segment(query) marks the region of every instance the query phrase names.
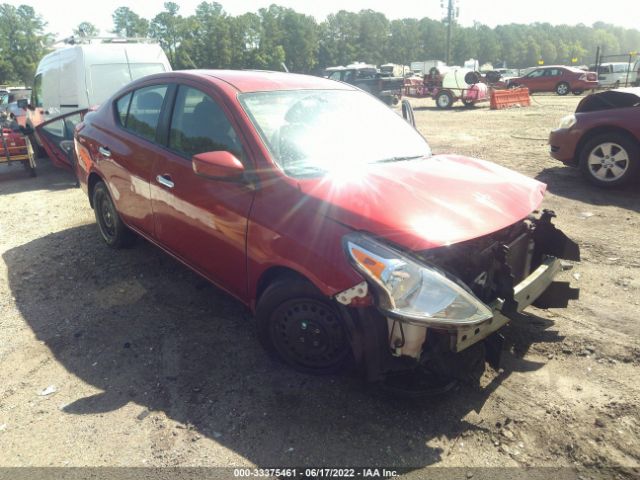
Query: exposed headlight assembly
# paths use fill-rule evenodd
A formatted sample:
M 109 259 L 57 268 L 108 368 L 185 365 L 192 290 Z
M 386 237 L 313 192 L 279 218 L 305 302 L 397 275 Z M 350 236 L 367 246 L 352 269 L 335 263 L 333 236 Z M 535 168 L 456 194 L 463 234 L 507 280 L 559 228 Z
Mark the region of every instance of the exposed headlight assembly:
M 389 316 L 415 324 L 445 327 L 476 324 L 492 317 L 492 311 L 463 286 L 436 269 L 419 263 L 399 252 L 365 235 L 356 233 L 345 236 L 343 240 L 350 261 L 371 282 L 379 294 L 379 307 Z
M 575 125 L 576 123 L 576 119 L 575 115 L 571 114 L 564 117 L 560 120 L 559 128 L 568 129 Z

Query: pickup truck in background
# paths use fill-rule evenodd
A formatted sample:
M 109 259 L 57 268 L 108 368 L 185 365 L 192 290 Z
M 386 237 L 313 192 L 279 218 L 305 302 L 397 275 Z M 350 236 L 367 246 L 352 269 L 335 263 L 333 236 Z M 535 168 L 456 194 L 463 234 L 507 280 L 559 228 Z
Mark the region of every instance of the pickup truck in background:
M 355 86 L 373 95 L 382 100 L 386 103 L 395 105 L 401 100 L 404 84 L 404 77 L 394 77 L 384 76 L 373 66 L 360 66 L 334 67 L 327 69 L 327 78 L 334 80 L 341 81 Z

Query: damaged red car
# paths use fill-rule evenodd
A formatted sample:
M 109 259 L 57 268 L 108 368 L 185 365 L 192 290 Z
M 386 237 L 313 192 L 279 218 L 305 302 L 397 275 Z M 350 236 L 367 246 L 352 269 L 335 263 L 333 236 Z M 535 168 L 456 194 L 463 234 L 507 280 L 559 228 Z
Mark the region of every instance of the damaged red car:
M 425 374 L 425 378 L 449 379 L 494 357 L 500 346 L 499 329 L 535 300 L 563 308 L 576 293 L 565 283 L 553 281 L 562 266 L 560 259 L 579 260 L 579 248 L 551 223 L 552 212 L 538 213 L 546 185 L 492 163 L 455 155 L 433 155 L 426 140 L 402 117 L 374 97 L 343 83 L 309 76 L 271 72 L 233 71 L 190 71 L 151 75 L 128 85 L 96 111 L 88 113 L 75 131 L 78 176 L 93 208 L 101 236 L 110 247 L 128 246 L 136 232 L 244 303 L 256 314 L 258 337 L 267 350 L 286 363 L 305 372 L 327 373 L 355 364 L 369 380 L 387 382 Z

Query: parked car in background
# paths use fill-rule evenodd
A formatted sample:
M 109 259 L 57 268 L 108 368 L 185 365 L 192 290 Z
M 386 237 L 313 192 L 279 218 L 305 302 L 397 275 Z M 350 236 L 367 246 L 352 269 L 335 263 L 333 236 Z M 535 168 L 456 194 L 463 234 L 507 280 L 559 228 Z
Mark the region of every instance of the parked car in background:
M 127 85 L 75 128 L 79 178 L 93 208 L 101 237 L 111 247 L 125 247 L 137 232 L 254 310 L 259 337 L 266 349 L 290 365 L 307 372 L 326 373 L 355 362 L 370 380 L 397 379 L 399 373 L 433 372 L 434 379 L 450 378 L 483 368 L 487 341 L 499 352 L 500 336 L 491 335 L 530 304 L 552 291 L 548 306 L 565 306 L 570 292 L 552 279 L 561 268 L 560 258 L 579 259 L 578 247 L 552 225 L 549 211 L 536 218 L 546 185 L 490 162 L 454 155 L 432 155 L 428 143 L 415 128 L 390 109 L 353 86 L 316 77 L 276 72 L 211 70 L 151 75 Z
M 361 65 L 350 65 L 346 67 L 334 67 L 328 70 L 328 79 L 341 81 L 355 86 L 379 98 L 389 104 L 397 104 L 401 97 L 404 84 L 404 77 L 391 77 L 380 74 L 377 70 L 375 66 Z
M 579 103 L 574 114 L 564 117 L 561 121 L 559 127 L 550 133 L 549 141 L 551 156 L 568 165 L 579 167 L 586 179 L 597 186 L 612 187 L 638 180 L 640 169 L 640 87 L 611 90 L 593 94 L 586 97 Z
M 611 87 L 618 88 L 622 86 L 631 86 L 635 85 L 638 79 L 638 69 L 640 67 L 633 62 L 613 62 L 609 63 L 603 63 L 597 67 L 599 85 L 603 87 Z M 593 65 L 589 68 L 595 72 L 597 66 Z
M 542 92 L 555 92 L 559 95 L 565 95 L 572 91 L 576 95 L 580 95 L 586 90 L 595 89 L 598 85 L 597 74 L 594 72 L 587 72 L 573 67 L 563 66 L 547 66 L 536 68 L 524 76 L 507 79 L 506 86 L 524 86 L 528 88 L 531 93 Z

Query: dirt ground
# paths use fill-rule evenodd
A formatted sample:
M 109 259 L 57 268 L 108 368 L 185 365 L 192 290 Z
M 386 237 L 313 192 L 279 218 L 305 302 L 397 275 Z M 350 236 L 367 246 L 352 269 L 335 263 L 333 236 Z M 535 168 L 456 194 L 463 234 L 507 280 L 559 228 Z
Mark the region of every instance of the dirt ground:
M 564 310 L 529 309 L 529 319 L 511 324 L 505 331 L 507 344 L 500 373 L 488 368 L 479 390 L 463 386 L 441 397 L 410 401 L 384 396 L 354 376 L 312 377 L 296 373 L 270 360 L 257 343 L 251 316 L 244 307 L 144 241 L 124 251 L 111 251 L 98 238 L 93 213 L 82 190 L 75 188 L 70 174 L 52 167 L 47 159 L 38 159 L 38 178 L 29 178 L 19 166 L 0 168 L 0 466 L 278 466 L 379 466 L 405 468 L 413 479 L 423 477 L 425 467 L 465 467 L 447 471 L 457 478 L 471 478 L 466 467 L 574 467 L 582 478 L 612 478 L 640 473 L 640 327 L 640 194 L 637 187 L 614 191 L 597 190 L 584 182 L 577 172 L 549 158 L 546 137 L 562 116 L 573 112 L 580 97 L 536 96 L 532 107 L 493 112 L 486 106 L 438 111 L 432 101 L 414 101 L 417 124 L 436 153 L 455 152 L 491 160 L 548 183 L 545 207 L 557 211 L 556 225 L 581 245 L 583 261 L 563 276 L 581 289 L 581 298 Z M 605 467 L 627 467 L 633 470 L 614 474 Z

